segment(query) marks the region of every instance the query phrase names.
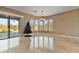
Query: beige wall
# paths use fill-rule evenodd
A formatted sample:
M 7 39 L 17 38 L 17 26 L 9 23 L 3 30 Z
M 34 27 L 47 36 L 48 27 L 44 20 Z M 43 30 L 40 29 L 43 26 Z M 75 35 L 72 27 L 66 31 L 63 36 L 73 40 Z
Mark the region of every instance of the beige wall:
M 57 33 L 62 34 L 66 34 L 70 35 L 79 36 L 79 10 L 77 10 L 79 9 L 75 10 L 63 13 L 52 16 L 52 17 L 54 21 L 54 32 Z
M 75 36 L 79 36 L 79 9 L 78 9 L 76 10 L 75 10 L 67 12 L 61 13 L 62 14 L 53 15 L 52 18 L 54 21 L 54 33 L 65 34 Z M 79 40 L 70 38 L 62 37 L 56 37 L 58 36 L 54 37 L 55 41 L 54 39 L 54 51 L 57 52 L 79 52 L 78 50 L 79 50 L 78 44 L 79 46 Z

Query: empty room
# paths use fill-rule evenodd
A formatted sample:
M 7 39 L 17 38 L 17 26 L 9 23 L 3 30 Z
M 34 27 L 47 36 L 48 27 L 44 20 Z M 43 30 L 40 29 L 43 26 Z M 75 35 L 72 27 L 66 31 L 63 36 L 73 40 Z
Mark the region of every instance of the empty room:
M 0 52 L 3 53 L 79 53 L 79 27 L 78 29 L 79 25 L 79 7 L 77 6 L 0 6 Z

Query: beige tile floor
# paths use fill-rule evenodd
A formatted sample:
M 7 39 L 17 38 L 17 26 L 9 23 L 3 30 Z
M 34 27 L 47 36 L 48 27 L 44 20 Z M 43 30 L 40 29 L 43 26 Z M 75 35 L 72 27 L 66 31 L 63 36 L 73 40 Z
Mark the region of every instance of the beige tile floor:
M 73 39 L 60 37 L 55 37 L 54 44 L 54 51 L 53 52 L 59 52 L 68 53 L 68 52 L 71 53 L 71 52 L 74 53 L 72 52 L 79 53 L 79 40 L 77 39 Z M 38 48 L 31 50 L 29 50 L 30 42 L 29 38 L 22 38 L 21 44 L 19 45 L 20 46 L 12 49 L 9 49 L 9 50 L 5 52 L 10 53 L 31 53 L 36 52 L 34 53 L 38 52 L 39 54 L 39 52 L 43 53 L 47 52 L 45 53 L 49 53 L 53 51 L 48 50 L 50 49 L 45 48 L 41 49 L 43 48 L 38 49 Z M 28 39 L 28 40 L 27 41 L 27 39 Z

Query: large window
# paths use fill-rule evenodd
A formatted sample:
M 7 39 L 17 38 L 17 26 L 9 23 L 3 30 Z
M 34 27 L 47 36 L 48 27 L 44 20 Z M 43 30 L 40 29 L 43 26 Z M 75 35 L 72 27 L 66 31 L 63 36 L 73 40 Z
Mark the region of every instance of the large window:
M 13 19 L 9 17 L 0 17 L 0 39 L 7 39 L 7 38 L 19 36 L 19 18 L 15 18 Z
M 32 31 L 49 31 L 53 32 L 53 20 L 51 19 L 48 20 L 44 19 L 34 19 L 36 20 L 31 19 L 30 22 L 30 26 L 31 24 Z
M 19 34 L 19 21 L 14 19 L 11 19 L 10 22 L 10 37 L 18 36 Z
M 0 18 L 0 39 L 3 39 L 8 38 L 8 19 L 4 18 Z

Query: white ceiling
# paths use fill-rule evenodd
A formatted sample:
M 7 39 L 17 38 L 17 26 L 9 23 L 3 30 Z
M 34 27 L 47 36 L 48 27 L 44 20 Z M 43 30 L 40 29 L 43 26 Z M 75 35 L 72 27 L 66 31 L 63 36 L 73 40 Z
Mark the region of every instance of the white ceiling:
M 9 8 L 20 11 L 26 13 L 36 16 L 41 16 L 42 14 L 41 10 L 45 11 L 43 13 L 44 16 L 48 16 L 56 14 L 63 12 L 72 10 L 77 9 L 79 8 L 79 6 L 7 6 L 5 7 Z M 35 9 L 37 12 L 34 12 Z

